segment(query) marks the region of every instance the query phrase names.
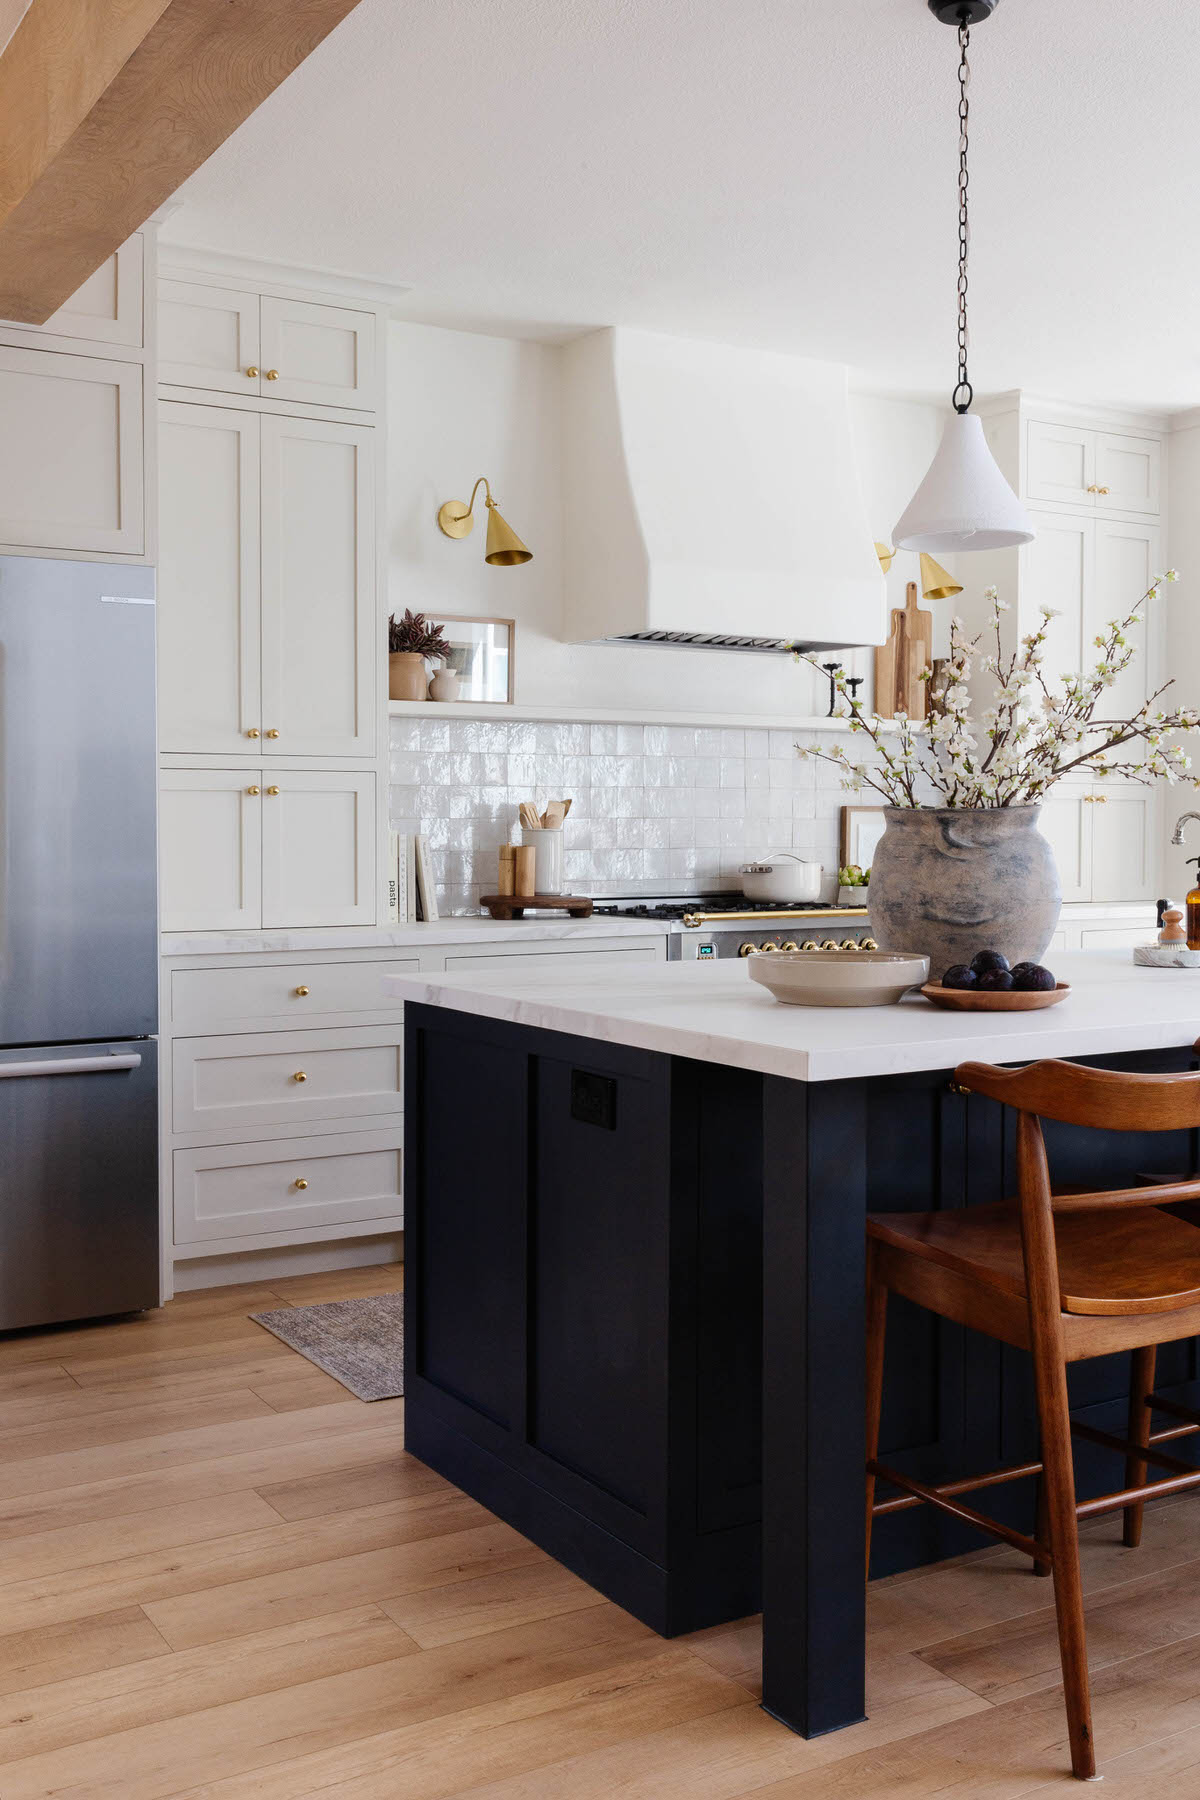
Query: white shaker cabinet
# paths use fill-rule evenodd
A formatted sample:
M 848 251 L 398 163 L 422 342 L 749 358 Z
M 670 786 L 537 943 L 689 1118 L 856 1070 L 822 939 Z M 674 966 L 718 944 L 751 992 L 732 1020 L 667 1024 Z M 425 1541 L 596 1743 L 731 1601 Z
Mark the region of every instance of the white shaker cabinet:
M 1027 426 L 1025 492 L 1030 501 L 1054 502 L 1101 512 L 1159 515 L 1161 444 L 1156 436 L 1098 430 L 1078 424 L 1029 420 Z
M 143 436 L 143 370 L 140 363 L 0 344 L 0 549 L 64 550 L 101 556 L 142 554 L 145 548 Z
M 20 341 L 71 340 L 87 344 L 105 344 L 137 349 L 144 344 L 144 276 L 146 256 L 144 237 L 137 232 L 94 271 L 70 299 L 39 327 L 6 320 L 0 328 L 4 338 Z
M 372 758 L 376 753 L 375 496 L 374 435 L 372 428 L 205 405 L 164 402 L 160 408 L 160 747 L 168 753 L 243 754 L 252 740 L 255 756 Z
M 1031 509 L 1036 536 L 1020 550 L 1017 621 L 1021 635 L 1042 626 L 1041 606 L 1055 609 L 1046 626 L 1046 673 L 1052 680 L 1093 667 L 1100 655 L 1095 640 L 1112 620 L 1125 617 L 1147 590 L 1160 565 L 1160 526 L 1148 521 L 1121 521 Z M 1160 682 L 1161 601 L 1144 609 L 1142 621 L 1126 634 L 1138 653 L 1110 691 L 1110 708 L 1131 713 Z
M 1157 897 L 1160 881 L 1159 858 L 1162 801 L 1157 787 L 1131 784 L 1097 783 L 1088 809 L 1091 813 L 1092 855 L 1092 884 L 1089 898 L 1095 901 L 1149 899 Z
M 162 930 L 210 931 L 373 924 L 375 919 L 375 775 L 363 772 L 285 769 L 249 765 L 236 768 L 163 768 L 160 781 L 160 874 Z
M 380 404 L 376 314 L 371 310 L 297 298 L 281 298 L 232 287 L 165 278 L 159 282 L 159 379 L 167 385 L 260 397 L 282 402 L 372 411 Z

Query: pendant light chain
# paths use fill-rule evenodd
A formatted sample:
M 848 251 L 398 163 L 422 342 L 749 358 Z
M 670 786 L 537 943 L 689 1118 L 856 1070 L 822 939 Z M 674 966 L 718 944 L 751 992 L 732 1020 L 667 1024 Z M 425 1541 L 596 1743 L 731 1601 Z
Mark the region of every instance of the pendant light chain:
M 958 275 L 957 290 L 958 312 L 957 336 L 958 350 L 958 381 L 951 400 L 955 410 L 965 414 L 974 396 L 967 369 L 968 343 L 967 299 L 968 295 L 969 211 L 969 94 L 970 69 L 968 58 L 970 31 L 965 19 L 960 18 L 958 33 L 960 56 L 958 75 L 960 93 L 958 114 L 960 127 L 958 189 Z

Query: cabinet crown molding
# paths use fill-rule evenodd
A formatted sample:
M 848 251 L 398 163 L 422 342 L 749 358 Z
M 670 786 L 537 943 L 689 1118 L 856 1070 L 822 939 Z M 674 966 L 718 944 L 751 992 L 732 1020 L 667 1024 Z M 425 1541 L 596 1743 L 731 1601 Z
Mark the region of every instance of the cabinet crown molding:
M 225 252 L 159 240 L 159 275 L 165 277 L 185 277 L 189 280 L 209 280 L 279 293 L 287 297 L 311 298 L 320 296 L 379 307 L 399 318 L 398 303 L 412 291 L 410 287 L 331 271 L 250 258 Z
M 974 408 L 985 420 L 1017 412 L 1024 421 L 1030 419 L 1049 424 L 1068 424 L 1135 434 L 1159 435 L 1173 428 L 1173 417 L 1167 413 L 1072 402 L 1023 390 L 1010 390 L 975 402 Z

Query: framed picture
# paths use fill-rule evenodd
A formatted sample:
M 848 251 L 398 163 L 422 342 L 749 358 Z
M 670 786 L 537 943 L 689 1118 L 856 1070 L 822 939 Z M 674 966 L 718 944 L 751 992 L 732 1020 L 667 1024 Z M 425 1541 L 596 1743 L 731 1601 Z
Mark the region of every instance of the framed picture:
M 460 678 L 459 701 L 512 703 L 514 699 L 515 623 L 512 619 L 479 618 L 430 615 L 430 624 L 441 625 L 452 650 L 448 665 Z
M 842 805 L 841 810 L 839 859 L 841 867 L 856 864 L 865 871 L 869 870 L 878 844 L 886 827 L 885 808 L 881 806 Z

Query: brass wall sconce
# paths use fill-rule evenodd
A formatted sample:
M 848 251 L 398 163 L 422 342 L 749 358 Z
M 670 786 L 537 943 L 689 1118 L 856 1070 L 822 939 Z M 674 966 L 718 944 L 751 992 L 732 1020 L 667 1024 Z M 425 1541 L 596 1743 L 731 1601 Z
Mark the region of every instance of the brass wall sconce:
M 532 560 L 532 554 L 511 528 L 496 508 L 487 479 L 481 476 L 475 483 L 469 503 L 452 500 L 441 505 L 437 517 L 439 526 L 445 535 L 457 539 L 468 537 L 474 526 L 473 508 L 480 485 L 484 488 L 488 517 L 485 561 L 492 566 L 515 566 Z
M 951 597 L 962 592 L 961 584 L 956 583 L 947 571 L 928 553 L 920 552 L 919 557 L 922 599 L 942 599 Z M 889 572 L 896 550 L 876 540 L 874 548 L 884 574 Z

